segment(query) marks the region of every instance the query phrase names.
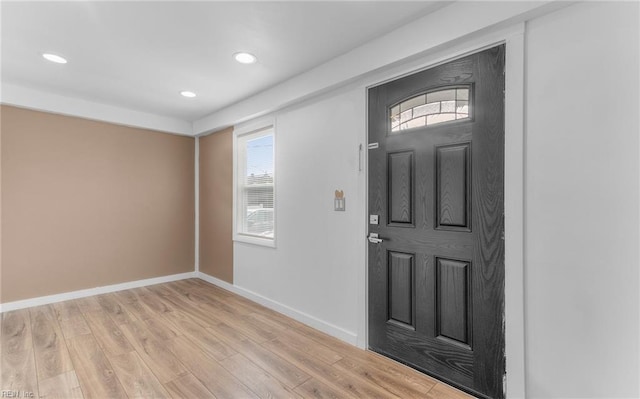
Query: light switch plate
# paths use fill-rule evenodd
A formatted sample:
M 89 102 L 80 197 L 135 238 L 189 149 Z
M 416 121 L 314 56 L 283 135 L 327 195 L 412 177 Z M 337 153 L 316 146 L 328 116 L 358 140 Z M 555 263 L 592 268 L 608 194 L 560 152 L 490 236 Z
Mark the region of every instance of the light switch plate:
M 334 207 L 334 211 L 345 211 L 345 203 L 346 201 L 343 190 L 335 190 Z

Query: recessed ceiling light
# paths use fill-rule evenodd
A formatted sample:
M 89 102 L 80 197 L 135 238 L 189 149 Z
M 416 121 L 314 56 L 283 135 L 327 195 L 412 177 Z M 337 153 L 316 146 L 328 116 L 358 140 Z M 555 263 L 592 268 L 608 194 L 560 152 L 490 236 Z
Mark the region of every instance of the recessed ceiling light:
M 49 61 L 56 63 L 62 64 L 66 64 L 67 62 L 68 61 L 64 58 L 58 55 L 49 53 L 43 53 L 42 56 Z
M 181 91 L 180 94 L 185 97 L 191 98 L 196 97 L 196 94 L 194 92 L 188 91 Z
M 252 64 L 256 62 L 257 60 L 256 56 L 252 54 L 244 52 L 239 52 L 234 54 L 234 59 L 238 62 L 244 64 Z

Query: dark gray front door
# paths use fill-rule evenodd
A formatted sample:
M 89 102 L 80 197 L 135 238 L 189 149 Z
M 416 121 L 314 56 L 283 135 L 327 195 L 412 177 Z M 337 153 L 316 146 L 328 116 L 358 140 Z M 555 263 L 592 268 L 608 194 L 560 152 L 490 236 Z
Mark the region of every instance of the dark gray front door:
M 503 398 L 504 343 L 504 46 L 502 45 L 369 89 L 369 209 L 370 217 L 369 270 L 369 343 L 370 349 L 405 363 L 478 396 Z

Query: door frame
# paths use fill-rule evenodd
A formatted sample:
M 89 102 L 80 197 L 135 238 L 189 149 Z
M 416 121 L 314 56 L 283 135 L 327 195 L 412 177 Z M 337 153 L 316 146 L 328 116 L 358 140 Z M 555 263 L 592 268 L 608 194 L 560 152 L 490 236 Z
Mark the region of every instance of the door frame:
M 358 306 L 360 316 L 358 322 L 358 346 L 368 349 L 368 256 L 366 236 L 368 232 L 368 175 L 369 171 L 367 146 L 368 140 L 368 92 L 369 88 L 469 55 L 500 44 L 506 45 L 505 73 L 505 168 L 504 172 L 505 252 L 505 338 L 506 373 L 504 380 L 506 398 L 522 398 L 526 397 L 525 382 L 525 312 L 524 289 L 525 271 L 524 267 L 525 185 L 525 124 L 524 105 L 525 83 L 525 23 L 519 23 L 506 28 L 470 39 L 462 39 L 452 42 L 446 49 L 418 55 L 394 64 L 372 77 L 364 89 L 365 104 L 363 148 L 364 169 L 361 175 L 363 191 L 362 197 L 364 213 L 362 217 L 364 233 L 360 250 L 362 257 L 358 280 L 360 284 Z

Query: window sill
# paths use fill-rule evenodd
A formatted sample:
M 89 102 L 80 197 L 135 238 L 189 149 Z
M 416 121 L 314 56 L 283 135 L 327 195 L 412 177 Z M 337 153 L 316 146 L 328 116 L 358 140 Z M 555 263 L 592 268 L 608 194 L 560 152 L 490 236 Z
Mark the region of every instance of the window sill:
M 275 239 L 271 238 L 264 238 L 256 236 L 247 235 L 239 234 L 235 234 L 233 238 L 233 242 L 238 242 L 250 244 L 254 245 L 267 247 L 276 248 Z

